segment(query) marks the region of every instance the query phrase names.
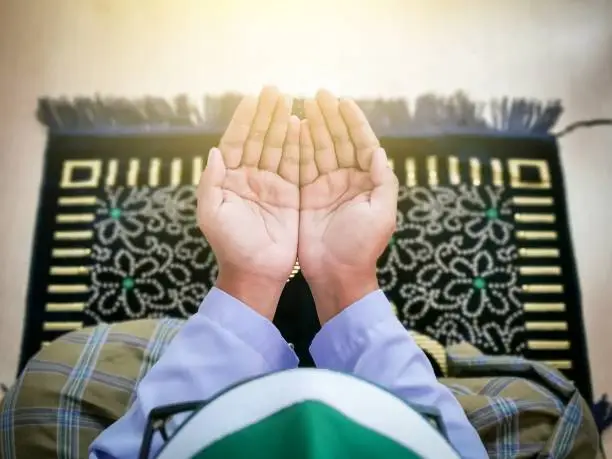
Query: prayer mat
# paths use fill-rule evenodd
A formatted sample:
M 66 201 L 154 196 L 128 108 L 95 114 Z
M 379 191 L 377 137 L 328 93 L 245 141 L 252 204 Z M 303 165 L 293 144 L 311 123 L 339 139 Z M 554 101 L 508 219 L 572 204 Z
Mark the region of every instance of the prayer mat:
M 400 182 L 396 231 L 378 263 L 379 281 L 398 317 L 428 355 L 439 376 L 447 373 L 444 347 L 467 340 L 485 354 L 521 356 L 546 363 L 568 375 L 589 402 L 592 397 L 579 290 L 567 214 L 562 170 L 556 138 L 550 131 L 561 111 L 560 104 L 504 100 L 488 105 L 488 117 L 478 105 L 459 94 L 449 98 L 421 97 L 411 111 L 404 100 L 359 101 L 378 134 Z M 112 323 L 136 318 L 187 317 L 194 312 L 215 279 L 217 270 L 214 255 L 197 227 L 195 189 L 209 149 L 216 144 L 238 101 L 240 96 L 207 97 L 203 107 L 196 107 L 183 96 L 172 103 L 152 98 L 135 101 L 119 99 L 40 100 L 38 117 L 49 129 L 20 368 L 45 344 L 68 331 L 102 322 Z M 287 341 L 293 343 L 303 366 L 313 365 L 307 349 L 319 326 L 311 294 L 297 264 L 281 298 L 275 321 Z M 301 114 L 301 103 L 296 102 L 295 112 Z

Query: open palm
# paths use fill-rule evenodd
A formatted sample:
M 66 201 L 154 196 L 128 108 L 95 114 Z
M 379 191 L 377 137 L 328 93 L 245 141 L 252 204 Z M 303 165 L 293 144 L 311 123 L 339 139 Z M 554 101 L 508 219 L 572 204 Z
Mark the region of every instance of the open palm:
M 300 218 L 298 254 L 303 272 L 309 281 L 335 270 L 351 271 L 374 266 L 394 230 L 397 193 L 397 179 L 387 164 L 386 156 L 362 112 L 353 101 L 339 101 L 328 92 L 322 91 L 317 95 L 317 99 L 305 101 L 306 121 L 302 123 L 300 135 L 301 162 L 300 173 Z
M 238 107 L 230 124 L 222 138 L 218 149 L 211 150 L 206 168 L 202 176 L 198 191 L 198 219 L 200 227 L 210 244 L 219 262 L 220 271 L 270 277 L 274 280 L 284 281 L 290 273 L 296 258 L 299 212 L 299 119 L 290 116 L 292 99 L 282 97 L 275 88 L 265 88 L 259 98 L 245 97 Z

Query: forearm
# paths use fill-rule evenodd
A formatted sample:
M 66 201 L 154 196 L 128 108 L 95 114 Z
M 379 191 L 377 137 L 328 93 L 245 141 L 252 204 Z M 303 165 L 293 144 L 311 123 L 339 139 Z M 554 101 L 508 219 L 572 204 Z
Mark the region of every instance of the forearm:
M 332 273 L 327 274 L 318 278 L 309 277 L 308 281 L 315 303 L 319 320 L 322 326 L 345 309 L 367 295 L 378 290 L 378 284 L 375 267 L 367 271 L 357 271 L 343 272 L 342 274 Z
M 173 340 L 159 360 L 141 381 L 136 390 L 136 400 L 125 415 L 100 435 L 91 446 L 91 458 L 132 458 L 137 457 L 149 413 L 154 408 L 168 404 L 209 399 L 225 388 L 246 379 L 267 373 L 295 367 L 297 363 L 297 358 L 271 322 L 234 298 L 220 290 L 214 288 L 205 299 L 196 314 L 189 319 Z M 161 445 L 161 438 L 155 438 L 151 451 L 158 451 Z
M 221 268 L 216 283 L 216 287 L 248 306 L 259 314 L 271 321 L 273 318 L 287 278 L 279 280 L 263 276 L 258 276 L 248 273 L 242 273 L 236 269 L 225 269 Z
M 428 359 L 394 315 L 388 302 L 382 291 L 376 290 L 341 312 L 325 324 L 312 343 L 311 353 L 318 367 L 349 373 L 370 381 L 388 389 L 409 403 L 434 408 L 439 412 L 451 443 L 464 458 L 486 458 L 486 452 L 476 432 L 469 422 L 457 400 L 447 388 L 438 382 Z

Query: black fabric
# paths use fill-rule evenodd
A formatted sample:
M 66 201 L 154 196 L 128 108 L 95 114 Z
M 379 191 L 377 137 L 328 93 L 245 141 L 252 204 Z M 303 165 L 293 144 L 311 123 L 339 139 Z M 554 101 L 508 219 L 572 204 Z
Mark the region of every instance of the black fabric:
M 397 231 L 379 262 L 379 282 L 405 326 L 446 345 L 467 339 L 485 353 L 522 355 L 535 360 L 565 362 L 561 368 L 577 385 L 587 399 L 592 400 L 579 291 L 566 210 L 564 185 L 556 142 L 553 137 L 455 136 L 381 139 L 400 181 Z M 50 135 L 42 186 L 20 369 L 42 344 L 74 327 L 146 317 L 170 316 L 183 317 L 193 313 L 212 284 L 216 274 L 215 258 L 196 226 L 194 184 L 210 147 L 217 143 L 219 136 L 190 132 L 132 136 Z M 310 290 L 299 272 L 286 284 L 275 320 L 284 337 L 293 343 L 303 366 L 313 365 L 307 349 L 319 326 Z M 508 165 L 516 159 L 543 160 L 551 175 L 551 189 L 522 189 L 514 186 Z M 523 258 L 519 255 L 524 248 L 553 248 L 559 250 L 558 258 Z M 556 231 L 556 241 L 518 240 L 517 231 Z M 561 268 L 561 275 L 523 275 L 518 269 L 522 266 L 552 266 Z M 525 303 L 565 304 L 565 312 L 524 312 Z M 555 223 L 524 223 L 516 220 L 516 214 L 553 214 Z M 554 198 L 553 205 L 523 206 L 512 202 L 518 196 Z M 522 290 L 525 284 L 560 285 L 563 293 L 529 293 Z M 542 180 L 541 171 L 530 165 L 522 166 L 520 180 L 532 184 Z M 524 325 L 535 322 L 566 323 L 567 330 L 527 330 Z M 569 349 L 533 349 L 528 341 L 569 342 Z M 57 231 L 94 231 L 89 240 L 58 238 Z M 91 253 L 66 258 L 54 256 L 54 249 L 89 249 Z M 59 198 L 94 196 L 97 201 L 67 206 Z M 94 215 L 94 220 L 66 223 L 58 215 Z M 58 274 L 50 269 L 77 266 L 90 268 L 78 274 Z M 85 285 L 84 292 L 58 292 L 57 285 Z M 100 177 L 93 177 L 93 187 L 82 183 L 92 178 L 91 165 L 100 164 Z M 458 180 L 454 181 L 450 157 L 458 158 Z M 94 160 L 91 164 L 76 163 L 72 174 L 66 172 L 69 162 Z M 156 159 L 159 174 L 154 174 L 155 186 L 149 186 Z M 497 175 L 491 159 L 499 160 L 502 175 Z M 113 171 L 113 160 L 117 170 L 111 186 L 105 186 Z M 78 184 L 66 187 L 66 176 Z M 139 169 L 129 169 L 135 160 Z M 413 163 L 414 177 L 409 174 Z

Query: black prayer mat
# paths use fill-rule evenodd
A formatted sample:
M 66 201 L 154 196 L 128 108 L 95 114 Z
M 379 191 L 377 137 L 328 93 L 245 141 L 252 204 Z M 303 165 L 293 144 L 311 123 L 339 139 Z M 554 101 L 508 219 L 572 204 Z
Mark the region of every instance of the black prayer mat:
M 548 133 L 551 122 L 539 127 L 532 121 L 511 127 L 488 128 L 479 120 L 447 129 L 425 129 L 423 120 L 430 122 L 441 114 L 400 119 L 396 105 L 386 109 L 396 117 L 383 120 L 375 105 L 368 111 L 400 182 L 396 232 L 378 262 L 379 282 L 397 315 L 429 357 L 439 376 L 447 372 L 443 346 L 467 340 L 486 354 L 523 356 L 553 365 L 574 381 L 588 401 L 592 398 L 579 291 L 569 229 L 562 172 L 556 140 Z M 151 110 L 146 124 L 123 113 L 120 123 L 80 118 L 78 105 L 53 106 L 53 101 L 41 101 L 40 118 L 50 128 L 40 202 L 20 369 L 41 346 L 66 332 L 97 323 L 166 316 L 185 317 L 193 314 L 215 279 L 217 271 L 214 255 L 197 226 L 195 189 L 209 149 L 216 144 L 234 105 L 207 115 L 219 124 L 211 126 L 174 106 L 175 120 L 151 126 Z M 286 340 L 293 343 L 302 365 L 313 365 L 307 349 L 319 326 L 310 292 L 297 266 L 283 293 L 275 321 Z

